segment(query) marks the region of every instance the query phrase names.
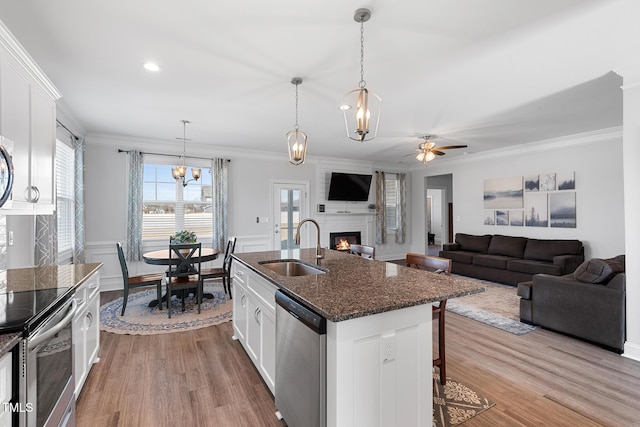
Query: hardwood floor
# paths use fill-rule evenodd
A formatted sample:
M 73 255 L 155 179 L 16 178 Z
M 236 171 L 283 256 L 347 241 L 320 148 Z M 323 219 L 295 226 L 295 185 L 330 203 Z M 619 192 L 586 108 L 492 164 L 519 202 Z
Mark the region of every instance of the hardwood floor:
M 229 322 L 221 325 L 183 333 L 148 336 L 132 336 L 101 333 L 100 363 L 94 365 L 77 403 L 77 423 L 79 427 L 92 426 L 284 426 L 276 419 L 273 398 L 239 343 L 231 339 L 232 328 Z M 494 407 L 465 422 L 464 426 L 640 426 L 640 363 L 578 340 L 544 330 L 517 336 L 447 312 L 447 373 L 496 403 Z M 118 293 L 109 292 L 101 296 L 103 303 L 117 297 Z

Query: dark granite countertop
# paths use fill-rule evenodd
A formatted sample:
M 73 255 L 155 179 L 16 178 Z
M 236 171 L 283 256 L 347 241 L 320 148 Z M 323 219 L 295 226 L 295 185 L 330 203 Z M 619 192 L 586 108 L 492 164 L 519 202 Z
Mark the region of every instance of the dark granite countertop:
M 0 334 L 0 357 L 4 356 L 7 353 L 12 350 L 14 346 L 18 344 L 22 337 L 22 334 L 18 332 L 13 332 L 15 333 Z
M 36 291 L 59 288 L 61 297 L 74 290 L 85 282 L 89 276 L 96 272 L 102 265 L 102 263 L 89 263 L 87 264 L 61 265 L 57 266 L 37 267 L 4 270 L 0 271 L 0 294 Z M 0 333 L 0 357 L 10 351 L 22 339 L 22 332 L 9 332 L 5 333 Z
M 371 261 L 351 254 L 325 249 L 325 257 L 316 264 L 314 248 L 300 250 L 254 252 L 252 253 L 235 253 L 233 257 L 279 287 L 284 292 L 327 319 L 336 322 L 462 296 L 477 293 L 484 292 L 486 288 L 473 281 L 461 277 L 438 274 L 381 261 Z M 259 264 L 261 261 L 295 259 L 329 270 L 326 274 L 291 277 L 281 276 Z
M 82 284 L 87 278 L 101 267 L 103 263 L 89 263 L 85 264 L 57 265 L 42 267 L 33 267 L 17 269 L 11 269 L 0 272 L 0 293 L 18 292 L 57 288 L 76 288 Z

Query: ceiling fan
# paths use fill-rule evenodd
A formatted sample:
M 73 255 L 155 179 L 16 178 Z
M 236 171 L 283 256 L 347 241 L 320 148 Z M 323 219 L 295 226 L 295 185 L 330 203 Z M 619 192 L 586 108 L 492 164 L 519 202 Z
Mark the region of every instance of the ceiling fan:
M 430 140 L 436 137 L 429 135 L 421 136 L 421 138 L 425 140 L 418 145 L 416 158 L 419 162 L 423 162 L 426 166 L 429 161 L 433 160 L 437 156 L 441 156 L 447 154 L 443 150 L 451 149 L 466 148 L 468 145 L 458 145 L 438 146 Z

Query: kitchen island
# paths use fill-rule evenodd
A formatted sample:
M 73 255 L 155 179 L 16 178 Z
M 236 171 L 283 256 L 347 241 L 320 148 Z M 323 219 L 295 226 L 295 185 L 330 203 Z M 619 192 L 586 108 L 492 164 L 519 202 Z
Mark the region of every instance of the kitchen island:
M 477 283 L 463 278 L 432 273 L 409 268 L 392 263 L 366 260 L 354 255 L 326 249 L 324 259 L 316 260 L 314 249 L 234 254 L 233 270 L 234 320 L 234 337 L 240 340 L 273 393 L 275 382 L 275 309 L 274 294 L 277 289 L 326 319 L 326 426 L 432 426 L 432 303 L 484 291 Z M 323 270 L 322 274 L 298 276 L 284 276 L 271 270 L 266 264 L 281 260 L 298 260 Z

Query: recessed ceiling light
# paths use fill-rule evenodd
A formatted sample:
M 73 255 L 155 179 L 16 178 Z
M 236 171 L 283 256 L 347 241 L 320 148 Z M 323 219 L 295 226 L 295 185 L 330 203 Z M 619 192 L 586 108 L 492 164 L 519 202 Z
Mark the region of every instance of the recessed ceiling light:
M 345 111 L 343 110 L 348 110 L 352 108 L 350 105 L 344 104 L 339 106 L 339 109 Z
M 143 64 L 143 67 L 147 70 L 152 72 L 156 72 L 160 71 L 160 67 L 156 64 L 151 62 L 147 62 Z

